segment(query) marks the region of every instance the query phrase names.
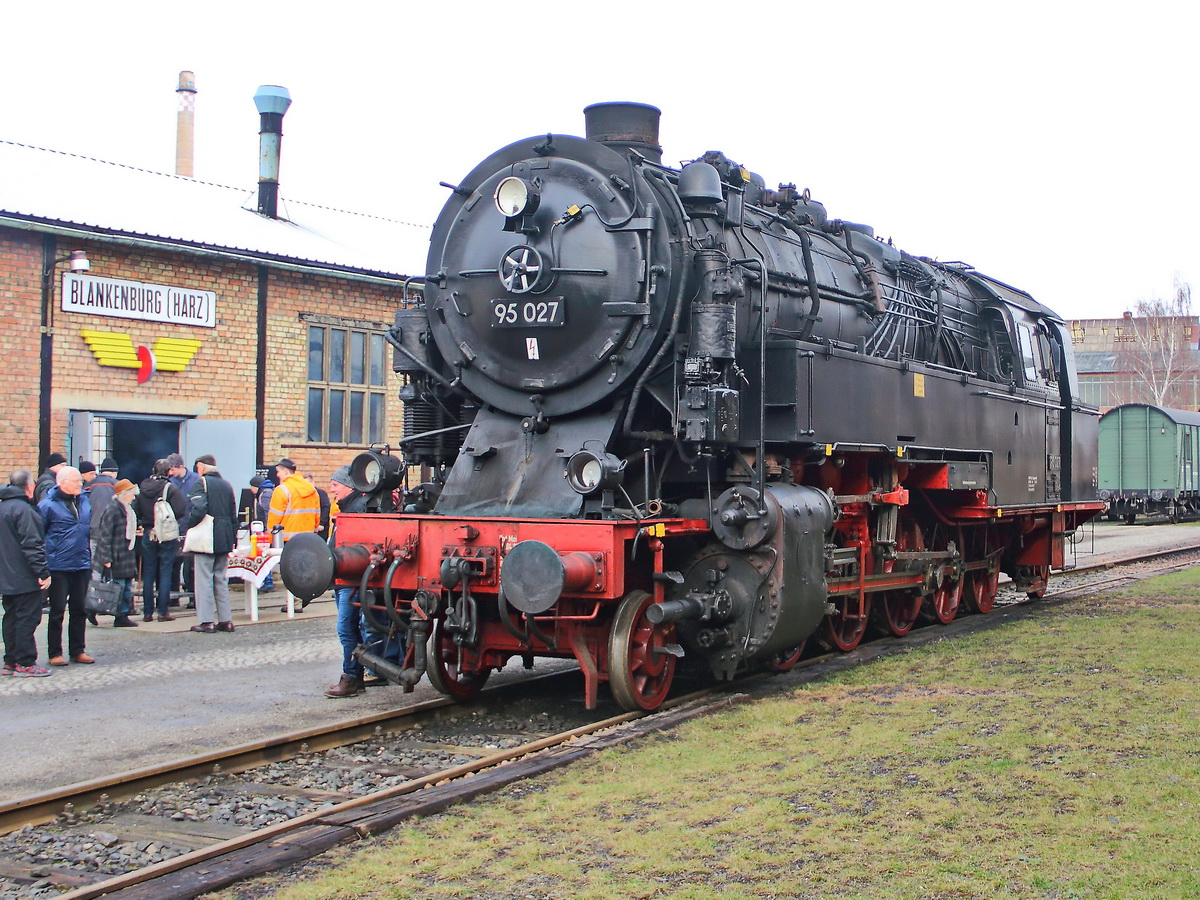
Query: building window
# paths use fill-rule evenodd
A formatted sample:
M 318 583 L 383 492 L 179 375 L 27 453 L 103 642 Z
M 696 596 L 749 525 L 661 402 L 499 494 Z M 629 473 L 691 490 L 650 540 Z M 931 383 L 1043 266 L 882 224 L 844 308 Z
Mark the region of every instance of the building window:
M 1072 324 L 1071 329 L 1071 335 L 1072 343 L 1082 343 L 1085 338 L 1085 328 L 1079 323 L 1077 322 Z
M 307 438 L 310 442 L 337 444 L 363 445 L 382 441 L 385 433 L 385 341 L 382 333 L 343 327 L 310 324 L 308 334 L 308 375 Z
M 1114 378 L 1110 375 L 1079 375 L 1079 388 L 1080 400 L 1087 404 L 1101 408 L 1106 408 L 1114 405 Z

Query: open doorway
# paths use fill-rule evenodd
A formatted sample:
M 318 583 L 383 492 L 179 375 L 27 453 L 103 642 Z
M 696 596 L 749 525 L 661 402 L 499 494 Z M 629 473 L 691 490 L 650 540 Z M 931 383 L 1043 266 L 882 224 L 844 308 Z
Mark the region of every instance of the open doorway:
M 75 465 L 81 458 L 90 460 L 98 466 L 105 457 L 112 457 L 119 465 L 119 477 L 129 479 L 136 484 L 150 475 L 155 461 L 180 450 L 180 426 L 184 419 L 177 417 L 145 416 L 113 416 L 76 410 L 72 415 L 72 442 L 70 456 Z

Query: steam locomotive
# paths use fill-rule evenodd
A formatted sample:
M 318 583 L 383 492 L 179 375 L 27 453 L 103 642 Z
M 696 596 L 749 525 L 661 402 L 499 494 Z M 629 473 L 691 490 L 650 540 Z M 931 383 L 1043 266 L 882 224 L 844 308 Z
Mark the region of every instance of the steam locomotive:
M 1060 318 L 1027 294 L 964 265 L 912 256 L 875 237 L 871 227 L 831 218 L 808 191 L 787 183 L 770 190 L 762 178 L 715 150 L 676 169 L 662 163 L 657 108 L 634 103 L 605 103 L 586 108 L 586 137 L 541 134 L 495 151 L 456 185 L 433 230 L 422 299 L 398 310 L 389 337 L 405 403 L 402 455 L 378 447 L 356 458 L 350 470 L 371 511 L 339 516 L 331 545 L 307 534 L 289 541 L 281 564 L 288 587 L 304 598 L 336 585 L 353 585 L 374 629 L 406 632 L 408 653 L 398 667 L 359 649 L 363 663 L 409 689 L 425 673 L 442 693 L 466 700 L 512 658 L 575 658 L 583 672 L 587 707 L 595 707 L 603 684 L 626 709 L 656 709 L 683 664 L 725 680 L 747 667 L 792 667 L 810 637 L 845 651 L 871 628 L 901 636 L 922 619 L 949 623 L 959 612 L 991 610 L 1002 570 L 1031 595 L 1043 594 L 1052 568 L 1063 566 L 1064 537 L 1097 513 L 1097 410 L 1080 404 L 1071 344 Z

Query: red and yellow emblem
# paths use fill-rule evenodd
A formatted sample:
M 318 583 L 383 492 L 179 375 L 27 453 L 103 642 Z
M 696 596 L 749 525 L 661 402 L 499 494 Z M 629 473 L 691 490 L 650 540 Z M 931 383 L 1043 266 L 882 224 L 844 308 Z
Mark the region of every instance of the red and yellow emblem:
M 179 372 L 184 370 L 198 351 L 202 342 L 198 340 L 163 337 L 156 338 L 152 349 L 142 346 L 135 346 L 130 334 L 83 329 L 79 332 L 88 345 L 99 364 L 105 366 L 138 369 L 137 380 L 139 384 L 147 382 L 157 371 Z

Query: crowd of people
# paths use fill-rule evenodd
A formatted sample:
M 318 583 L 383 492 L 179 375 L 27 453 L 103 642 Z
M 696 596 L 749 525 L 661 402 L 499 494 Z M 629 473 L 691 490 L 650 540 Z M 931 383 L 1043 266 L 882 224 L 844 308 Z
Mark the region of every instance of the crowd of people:
M 27 469 L 14 470 L 0 492 L 0 594 L 3 598 L 3 676 L 47 677 L 52 669 L 38 665 L 36 631 L 47 608 L 46 647 L 49 667 L 95 663 L 86 651 L 87 625 L 99 622 L 85 604 L 93 581 L 115 584 L 119 596 L 113 612 L 113 627 L 136 628 L 133 588 L 140 569 L 142 622 L 171 622 L 172 582 L 178 577 L 199 620 L 189 630 L 198 633 L 234 632 L 228 584 L 228 559 L 238 542 L 238 505 L 232 485 L 222 476 L 212 455 L 199 456 L 189 471 L 177 452 L 155 462 L 150 475 L 137 484 L 120 476 L 117 460 L 105 458 L 99 466 L 85 460 L 74 468 L 62 454 L 52 453 L 36 481 Z M 329 537 L 339 511 L 356 512 L 365 508 L 365 497 L 355 489 L 345 466 L 334 472 L 326 492 L 301 475 L 292 459 L 283 458 L 274 466 L 275 479 L 258 474 L 250 483 L 255 495 L 253 516 L 285 541 L 302 532 Z M 365 670 L 353 654 L 359 644 L 395 663 L 403 653 L 403 637 L 373 635 L 355 602 L 355 588 L 336 589 L 337 634 L 343 650 L 342 679 L 324 692 L 331 698 L 351 697 L 378 679 Z M 273 585 L 269 575 L 259 590 L 270 590 Z M 64 620 L 66 625 L 66 653 L 63 646 Z

